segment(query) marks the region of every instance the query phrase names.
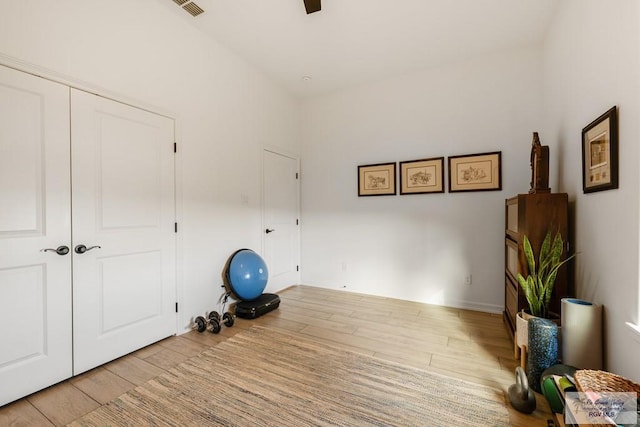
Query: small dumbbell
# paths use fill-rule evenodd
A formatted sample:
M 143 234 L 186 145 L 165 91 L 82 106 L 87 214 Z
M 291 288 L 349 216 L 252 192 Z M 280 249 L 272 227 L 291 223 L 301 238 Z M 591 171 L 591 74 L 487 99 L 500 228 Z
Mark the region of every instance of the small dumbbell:
M 206 319 L 202 316 L 198 316 L 193 321 L 194 325 L 192 325 L 192 329 L 194 329 L 201 333 L 205 331 L 207 327 L 207 323 Z
M 223 320 L 224 324 L 228 327 L 232 327 L 234 324 L 234 320 L 235 316 L 229 312 L 225 312 L 223 316 Z
M 219 323 L 221 315 L 216 311 L 212 311 L 208 313 L 207 318 L 209 321 L 213 319 L 217 320 Z
M 221 326 L 219 322 L 215 319 L 209 319 L 210 331 L 215 334 L 218 334 L 221 330 Z
M 219 312 L 213 311 L 209 313 L 208 317 L 209 321 L 214 320 L 215 320 L 219 323 L 224 323 L 225 326 L 230 327 L 234 325 L 234 315 L 229 312 L 224 313 L 221 319 Z

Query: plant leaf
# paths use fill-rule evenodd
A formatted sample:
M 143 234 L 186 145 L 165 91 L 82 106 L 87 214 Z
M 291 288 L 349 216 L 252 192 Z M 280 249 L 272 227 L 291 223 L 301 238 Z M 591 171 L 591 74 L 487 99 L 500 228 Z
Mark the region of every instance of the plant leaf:
M 534 314 L 535 308 L 535 301 L 536 299 L 534 295 L 534 290 L 529 280 L 532 276 L 529 276 L 525 279 L 519 272 L 517 276 L 518 281 L 529 304 L 529 309 L 532 315 Z
M 539 283 L 532 276 L 528 276 L 528 284 L 531 291 L 531 301 L 530 306 L 531 310 L 531 314 L 535 316 L 540 316 L 541 306 L 540 294 Z
M 554 238 L 551 250 L 551 255 L 552 265 L 555 265 L 559 263 L 563 250 L 564 245 L 563 244 L 563 240 L 559 232 L 557 232 Z
M 526 298 L 532 315 L 543 317 L 547 317 L 550 303 L 558 271 L 563 265 L 576 256 L 576 253 L 561 261 L 564 245 L 562 237 L 558 230 L 553 236 L 550 229 L 545 236 L 538 259 L 538 269 L 536 272 L 536 261 L 530 241 L 526 235 L 523 236 L 523 247 L 525 256 L 529 269 L 529 274 L 526 279 L 520 274 L 518 274 L 518 280 Z
M 540 250 L 539 261 L 539 266 L 538 275 L 541 277 L 545 277 L 550 264 L 552 263 L 552 252 L 550 251 L 551 245 L 551 233 L 552 232 L 548 231 L 544 239 Z
M 532 276 L 536 276 L 536 265 L 534 256 L 530 241 L 525 234 L 523 240 L 523 247 L 529 270 L 529 274 Z

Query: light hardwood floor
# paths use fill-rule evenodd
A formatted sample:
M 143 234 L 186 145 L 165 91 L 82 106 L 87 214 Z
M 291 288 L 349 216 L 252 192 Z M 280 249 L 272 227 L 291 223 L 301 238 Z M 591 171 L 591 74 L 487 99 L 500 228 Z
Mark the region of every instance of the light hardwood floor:
M 237 319 L 233 328 L 224 327 L 219 334 L 190 332 L 179 336 L 171 337 L 78 376 L 0 408 L 0 426 L 57 426 L 64 425 L 185 360 L 253 325 L 268 326 L 351 350 L 478 383 L 497 387 L 506 391 L 514 381 L 514 370 L 518 363 L 513 357 L 513 346 L 500 315 L 483 313 L 305 286 L 295 286 L 279 293 L 282 301 L 279 309 L 254 320 Z M 537 394 L 538 408 L 532 415 L 523 415 L 508 407 L 512 425 L 526 427 L 546 425 L 551 416 L 547 405 L 541 395 Z

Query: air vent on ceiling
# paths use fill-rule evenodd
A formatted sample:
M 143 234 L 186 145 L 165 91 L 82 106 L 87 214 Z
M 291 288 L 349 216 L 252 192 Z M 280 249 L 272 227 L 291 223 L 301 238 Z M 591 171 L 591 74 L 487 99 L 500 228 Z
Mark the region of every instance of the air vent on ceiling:
M 173 2 L 180 6 L 194 17 L 196 17 L 201 14 L 205 11 L 198 5 L 194 2 L 189 0 L 173 0 Z
M 205 11 L 195 3 L 194 2 L 190 2 L 183 6 L 183 9 L 190 13 L 191 15 L 195 17 L 203 13 Z

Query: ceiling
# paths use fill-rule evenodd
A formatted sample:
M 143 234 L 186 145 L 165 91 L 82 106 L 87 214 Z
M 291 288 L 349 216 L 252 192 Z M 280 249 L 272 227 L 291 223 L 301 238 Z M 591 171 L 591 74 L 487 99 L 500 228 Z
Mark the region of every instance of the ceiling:
M 493 51 L 540 43 L 560 0 L 322 0 L 322 10 L 309 15 L 305 13 L 303 0 L 194 0 L 205 12 L 194 18 L 171 0 L 157 0 L 168 5 L 178 14 L 259 69 L 293 94 L 302 97 L 318 95 L 346 88 Z

